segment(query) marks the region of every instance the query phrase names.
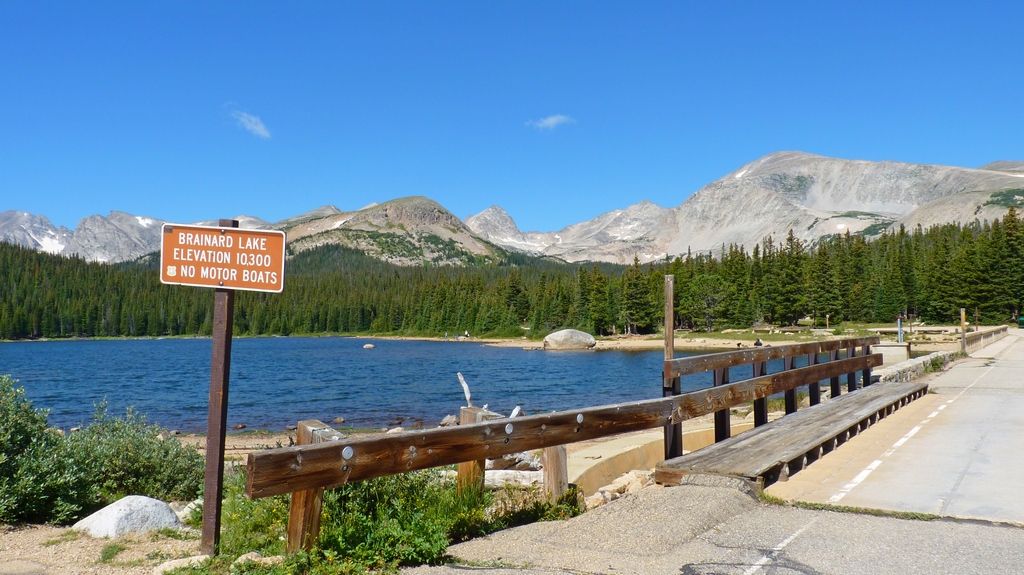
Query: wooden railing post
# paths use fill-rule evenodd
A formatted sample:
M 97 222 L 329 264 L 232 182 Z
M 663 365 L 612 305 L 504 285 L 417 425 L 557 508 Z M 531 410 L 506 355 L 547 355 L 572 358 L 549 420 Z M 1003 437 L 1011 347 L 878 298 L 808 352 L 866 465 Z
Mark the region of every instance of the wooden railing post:
M 755 427 L 768 423 L 767 397 L 753 400 L 754 423 Z M 752 369 L 752 376 L 755 378 L 766 375 L 767 371 L 767 362 L 754 362 Z
M 841 396 L 841 384 L 840 375 L 836 374 L 830 378 L 830 397 L 834 398 Z M 834 349 L 829 352 L 829 361 L 832 362 L 840 360 L 840 349 Z
M 821 400 L 821 392 L 820 381 L 815 381 L 808 386 L 809 392 L 809 405 L 818 405 Z M 819 352 L 817 351 L 808 355 L 808 366 L 817 365 L 819 362 Z
M 796 388 L 785 391 L 784 395 L 785 399 L 785 413 L 788 414 L 796 413 L 798 409 L 797 391 Z M 795 356 L 787 356 L 782 359 L 784 364 L 783 371 L 789 371 L 795 369 Z
M 543 485 L 549 502 L 554 503 L 568 490 L 567 450 L 565 444 L 556 446 L 544 448 L 543 453 Z
M 316 488 L 293 492 L 291 498 L 286 544 L 286 551 L 289 555 L 303 550 L 310 551 L 319 537 L 324 488 Z M 329 427 L 317 420 L 306 420 L 298 422 L 296 433 L 296 445 L 309 445 L 320 441 L 319 437 L 313 433 L 317 430 Z
M 731 410 L 728 408 L 714 412 L 715 440 L 717 442 L 727 439 L 731 436 Z M 713 371 L 713 387 L 719 387 L 729 383 L 729 368 L 722 368 Z
M 856 372 L 851 372 L 847 374 L 847 383 L 848 393 L 853 391 L 857 389 Z M 847 348 L 847 358 L 851 358 L 856 357 L 856 347 Z
M 664 290 L 665 341 L 664 354 L 665 363 L 663 373 L 663 397 L 679 395 L 681 391 L 680 377 L 672 377 L 669 372 L 669 363 L 674 357 L 674 275 L 668 273 L 665 277 Z M 682 423 L 670 423 L 664 426 L 664 451 L 666 460 L 681 456 L 683 452 L 682 439 Z
M 871 385 L 871 367 L 862 370 L 862 386 L 865 387 Z M 871 345 L 864 345 L 862 349 L 863 351 L 862 355 L 871 355 Z M 909 351 L 909 343 L 907 343 Z
M 475 489 L 482 490 L 484 486 L 485 475 L 486 459 L 481 459 L 459 463 L 457 469 L 457 489 L 460 494 L 467 489 Z M 474 407 L 462 407 L 460 410 L 460 425 L 464 425 L 478 423 L 485 420 L 485 409 Z

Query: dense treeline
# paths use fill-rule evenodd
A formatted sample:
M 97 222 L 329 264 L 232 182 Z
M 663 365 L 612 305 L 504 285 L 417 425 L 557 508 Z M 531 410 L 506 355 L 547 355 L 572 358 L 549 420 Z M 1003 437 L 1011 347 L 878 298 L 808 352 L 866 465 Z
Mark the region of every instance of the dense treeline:
M 667 273 L 675 274 L 675 304 L 679 326 L 706 329 L 759 323 L 791 324 L 808 315 L 822 326 L 827 320 L 891 322 L 902 312 L 933 322 L 959 322 L 959 309 L 977 310 L 983 323 L 1008 322 L 1020 309 L 1024 276 L 1024 239 L 1016 212 L 1012 207 L 1004 220 L 888 233 L 870 241 L 849 233 L 828 238 L 809 248 L 791 234 L 780 244 L 769 238 L 749 251 L 741 246 L 723 246 L 720 257 L 695 253 L 654 264 L 574 266 L 519 256 L 484 266 L 398 267 L 334 245 L 298 254 L 289 260 L 286 287 L 282 294 L 237 293 L 234 330 L 237 335 L 339 333 L 370 333 L 507 335 L 542 334 L 563 327 L 575 327 L 597 334 L 651 332 L 663 321 L 663 277 Z M 56 256 L 0 243 L 0 339 L 87 336 L 151 336 L 211 333 L 213 295 L 211 290 L 160 285 L 153 258 L 125 265 L 90 264 L 79 258 Z

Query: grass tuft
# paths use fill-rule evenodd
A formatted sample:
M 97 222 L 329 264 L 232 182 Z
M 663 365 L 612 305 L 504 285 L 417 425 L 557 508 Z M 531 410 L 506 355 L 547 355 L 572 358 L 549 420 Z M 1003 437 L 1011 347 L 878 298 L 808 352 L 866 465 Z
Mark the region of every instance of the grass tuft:
M 105 564 L 109 563 L 120 553 L 128 549 L 126 546 L 118 542 L 113 542 L 103 547 L 100 557 L 99 562 Z

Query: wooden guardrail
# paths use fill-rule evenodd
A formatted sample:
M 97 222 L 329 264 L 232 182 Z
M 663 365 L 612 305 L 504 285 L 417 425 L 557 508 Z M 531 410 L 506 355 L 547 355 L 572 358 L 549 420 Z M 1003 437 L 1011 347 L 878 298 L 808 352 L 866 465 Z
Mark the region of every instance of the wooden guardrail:
M 455 427 L 410 431 L 356 438 L 345 437 L 322 443 L 305 444 L 250 453 L 247 464 L 246 496 L 257 498 L 289 493 L 303 501 L 318 502 L 323 489 L 355 481 L 423 469 L 500 457 L 504 455 L 636 431 L 681 424 L 683 420 L 722 411 L 741 404 L 766 400 L 771 395 L 830 379 L 837 383 L 840 374 L 869 373 L 871 368 L 881 365 L 880 353 L 838 358 L 838 349 L 877 342 L 876 338 L 766 348 L 674 360 L 668 373 L 679 374 L 711 369 L 723 369 L 748 362 L 764 362 L 825 349 L 834 351 L 831 361 L 759 376 L 733 383 L 723 382 L 715 387 L 656 399 L 460 425 Z M 289 529 L 289 550 L 311 546 L 318 530 L 318 504 L 293 505 Z

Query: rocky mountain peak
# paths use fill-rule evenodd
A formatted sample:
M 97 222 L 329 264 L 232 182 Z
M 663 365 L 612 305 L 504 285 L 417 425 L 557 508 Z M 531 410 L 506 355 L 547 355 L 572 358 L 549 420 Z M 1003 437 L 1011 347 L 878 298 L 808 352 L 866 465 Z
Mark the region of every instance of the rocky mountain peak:
M 27 212 L 9 210 L 0 213 L 0 241 L 16 244 L 51 253 L 61 253 L 69 239 L 71 232 L 64 227 L 56 228 L 46 216 L 31 214 Z
M 462 230 L 467 228 L 460 219 L 433 200 L 422 196 L 413 196 L 393 200 L 369 207 L 352 214 L 349 220 L 350 225 L 355 226 L 364 222 L 377 227 L 400 226 L 446 226 Z

